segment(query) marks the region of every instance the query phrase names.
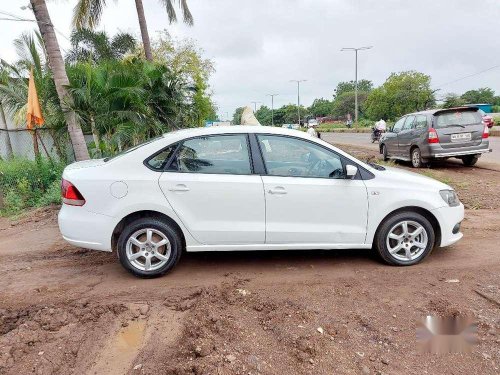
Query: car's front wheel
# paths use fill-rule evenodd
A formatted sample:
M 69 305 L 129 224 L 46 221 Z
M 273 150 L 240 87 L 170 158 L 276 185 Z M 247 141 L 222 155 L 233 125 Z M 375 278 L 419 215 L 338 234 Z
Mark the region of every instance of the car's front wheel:
M 430 254 L 434 246 L 435 238 L 434 228 L 426 217 L 418 213 L 409 211 L 396 214 L 387 218 L 378 229 L 374 243 L 377 250 L 383 260 L 392 265 L 404 266 L 417 264 Z
M 120 235 L 118 241 L 118 253 L 120 261 L 123 267 L 135 275 L 141 277 L 155 277 L 163 275 L 174 267 L 180 258 L 182 251 L 182 242 L 178 232 L 172 225 L 167 222 L 157 218 L 141 218 L 127 225 Z

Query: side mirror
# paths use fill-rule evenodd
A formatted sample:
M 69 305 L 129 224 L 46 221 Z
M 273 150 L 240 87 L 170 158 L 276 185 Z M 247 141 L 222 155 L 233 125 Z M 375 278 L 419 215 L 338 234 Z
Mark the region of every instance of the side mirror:
M 346 165 L 346 179 L 353 179 L 356 175 L 358 171 L 358 169 L 356 166 L 347 164 L 349 165 Z

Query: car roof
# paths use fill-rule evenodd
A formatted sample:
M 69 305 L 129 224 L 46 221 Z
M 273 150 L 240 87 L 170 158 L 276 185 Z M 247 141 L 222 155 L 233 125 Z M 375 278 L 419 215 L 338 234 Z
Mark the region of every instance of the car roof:
M 279 127 L 252 125 L 234 125 L 232 126 L 224 126 L 202 127 L 182 129 L 167 133 L 163 135 L 166 138 L 172 138 L 181 139 L 199 136 L 219 134 L 226 134 L 230 133 L 234 134 L 245 133 L 261 133 L 274 134 L 287 135 L 304 138 L 310 138 L 311 136 L 305 132 L 297 130 Z
M 406 114 L 400 117 L 402 117 L 411 115 L 426 114 L 435 115 L 440 113 L 451 112 L 459 110 L 471 111 L 475 110 L 479 110 L 479 108 L 472 105 L 470 106 L 463 106 L 448 108 L 442 108 L 430 109 L 422 111 L 410 113 Z

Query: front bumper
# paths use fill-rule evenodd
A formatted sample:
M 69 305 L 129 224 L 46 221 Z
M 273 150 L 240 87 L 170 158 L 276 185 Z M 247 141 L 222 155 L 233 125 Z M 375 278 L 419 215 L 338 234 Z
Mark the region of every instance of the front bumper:
M 439 245 L 441 247 L 449 246 L 455 243 L 461 239 L 464 235 L 455 227 L 464 220 L 464 207 L 461 202 L 459 206 L 453 207 L 446 206 L 432 210 L 432 212 L 438 221 L 441 231 L 441 241 Z
M 58 223 L 61 234 L 66 241 L 75 246 L 90 249 L 104 251 L 111 251 L 111 239 L 114 228 L 113 223 L 113 218 L 108 216 L 91 212 L 82 207 L 63 204 L 58 215 Z

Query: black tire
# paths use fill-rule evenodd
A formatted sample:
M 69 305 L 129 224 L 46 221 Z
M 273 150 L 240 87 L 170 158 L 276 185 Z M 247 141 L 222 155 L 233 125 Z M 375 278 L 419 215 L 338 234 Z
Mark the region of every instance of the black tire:
M 374 247 L 382 259 L 388 264 L 398 266 L 407 266 L 416 264 L 420 262 L 424 259 L 431 253 L 435 243 L 435 232 L 433 227 L 427 218 L 416 212 L 409 211 L 395 214 L 385 219 L 378 228 L 374 241 Z M 415 222 L 421 225 L 425 230 L 427 237 L 427 245 L 421 254 L 413 260 L 404 260 L 398 259 L 391 254 L 388 248 L 386 241 L 390 231 L 394 226 L 403 221 Z M 404 246 L 400 251 L 404 252 Z
M 477 162 L 480 156 L 480 155 L 475 154 L 477 155 L 468 155 L 461 158 L 464 165 L 467 166 L 474 166 Z
M 416 147 L 412 149 L 410 155 L 411 163 L 413 168 L 420 168 L 424 166 L 424 163 L 422 159 L 420 149 L 417 147 Z
M 387 148 L 385 144 L 382 144 L 381 147 L 381 153 L 383 157 L 383 160 L 386 161 L 389 159 L 387 151 Z
M 164 275 L 166 273 L 172 269 L 178 262 L 182 253 L 182 241 L 177 229 L 167 222 L 158 218 L 142 218 L 134 221 L 126 226 L 120 235 L 117 243 L 118 255 L 120 262 L 124 268 L 136 276 L 144 278 L 152 278 Z M 170 256 L 164 265 L 157 269 L 148 271 L 142 270 L 133 265 L 127 256 L 127 243 L 130 237 L 136 232 L 148 228 L 154 229 L 164 235 L 170 243 Z

